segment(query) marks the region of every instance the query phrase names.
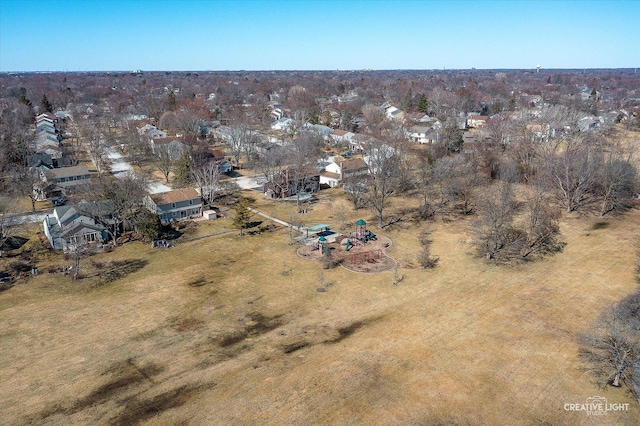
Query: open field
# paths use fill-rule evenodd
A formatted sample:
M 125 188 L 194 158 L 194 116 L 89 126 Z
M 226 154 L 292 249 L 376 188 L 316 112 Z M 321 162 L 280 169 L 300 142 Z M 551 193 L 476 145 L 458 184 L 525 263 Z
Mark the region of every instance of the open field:
M 635 210 L 620 218 L 564 216 L 561 229 L 567 245 L 563 252 L 542 261 L 497 267 L 473 256 L 464 220 L 419 225 L 404 221 L 378 232 L 394 241 L 386 252 L 400 263 L 401 283 L 393 286 L 393 271 L 374 275 L 353 273 L 340 268 L 322 271 L 320 263 L 298 258 L 286 229 L 242 237 L 227 231 L 231 221 L 222 219 L 187 230 L 185 242 L 163 250 L 135 242 L 85 261 L 85 271 L 91 262 L 111 262 L 112 280 L 94 276 L 75 284 L 65 275 L 41 273 L 0 294 L 0 416 L 3 424 L 188 424 L 199 425 L 276 424 L 367 424 L 384 425 L 471 424 L 640 425 L 640 407 L 624 389 L 601 390 L 594 385 L 577 358 L 576 337 L 603 309 L 638 288 L 633 276 L 634 245 L 640 233 L 640 211 Z M 598 394 L 612 403 L 630 403 L 629 410 L 596 417 L 564 410 L 564 403 L 581 403 Z M 325 198 L 301 217 L 305 224 L 336 223 L 338 192 L 327 191 Z M 414 267 L 420 230 L 428 226 L 433 232 L 432 254 L 441 257 L 437 268 L 427 271 Z M 296 206 L 257 199 L 257 208 L 287 221 Z M 362 218 L 373 224 L 369 211 L 353 212 L 348 204 L 347 223 Z M 65 263 L 60 257 L 42 254 L 43 265 Z M 321 270 L 328 291 L 319 292 Z

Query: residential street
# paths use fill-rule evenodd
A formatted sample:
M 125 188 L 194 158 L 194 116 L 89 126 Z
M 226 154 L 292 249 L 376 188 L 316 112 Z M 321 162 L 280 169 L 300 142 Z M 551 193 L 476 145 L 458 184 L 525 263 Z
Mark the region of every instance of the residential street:
M 109 148 L 108 152 L 108 156 L 111 162 L 111 171 L 113 175 L 117 177 L 122 176 L 128 172 L 132 172 L 133 170 L 132 166 L 130 165 L 122 155 L 113 148 Z M 158 193 L 163 192 L 170 191 L 172 188 L 160 183 L 149 181 L 149 193 Z
M 43 213 L 29 213 L 27 214 L 20 214 L 12 216 L 5 217 L 4 219 L 7 226 L 13 226 L 28 223 L 42 222 L 47 214 Z

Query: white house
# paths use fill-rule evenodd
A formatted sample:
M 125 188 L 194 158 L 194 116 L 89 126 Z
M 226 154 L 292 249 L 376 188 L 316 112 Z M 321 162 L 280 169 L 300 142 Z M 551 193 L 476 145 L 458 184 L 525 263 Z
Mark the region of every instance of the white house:
M 320 184 L 325 184 L 331 187 L 336 187 L 342 184 L 344 180 L 356 176 L 360 176 L 368 174 L 368 167 L 364 160 L 360 158 L 353 158 L 351 159 L 331 162 L 320 174 Z
M 293 119 L 285 117 L 282 117 L 271 124 L 271 128 L 274 130 L 285 130 L 291 126 L 293 122 Z
M 330 138 L 336 143 L 345 143 L 347 144 L 354 138 L 355 134 L 351 132 L 343 130 L 338 129 L 334 129 L 329 135 Z
M 433 143 L 437 142 L 438 136 L 436 130 L 431 127 L 427 126 L 412 126 L 407 132 L 409 137 L 413 142 L 423 144 L 429 143 Z
M 405 112 L 399 109 L 388 102 L 385 102 L 382 106 L 385 112 L 386 117 L 390 120 L 395 121 L 403 121 L 405 117 Z
M 151 140 L 155 138 L 167 138 L 167 133 L 159 129 L 155 126 L 151 124 L 145 124 L 144 126 L 137 128 L 137 131 L 140 136 L 143 136 Z
M 487 124 L 488 118 L 487 116 L 474 115 L 470 115 L 472 116 L 467 117 L 466 124 L 467 127 L 472 128 L 482 128 Z

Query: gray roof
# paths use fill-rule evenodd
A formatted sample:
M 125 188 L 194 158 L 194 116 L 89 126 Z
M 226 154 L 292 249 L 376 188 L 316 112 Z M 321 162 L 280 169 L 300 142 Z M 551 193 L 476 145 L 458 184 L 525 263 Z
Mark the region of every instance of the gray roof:
M 79 165 L 77 166 L 57 168 L 50 171 L 50 175 L 55 179 L 67 177 L 80 176 L 89 175 L 88 169 L 83 165 Z
M 427 133 L 431 128 L 427 126 L 414 126 L 410 128 L 410 131 L 414 133 Z

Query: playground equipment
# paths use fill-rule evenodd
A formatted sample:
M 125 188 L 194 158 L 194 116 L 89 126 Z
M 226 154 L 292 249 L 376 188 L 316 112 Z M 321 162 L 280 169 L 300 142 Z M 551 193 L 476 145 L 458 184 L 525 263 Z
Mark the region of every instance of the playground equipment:
M 366 229 L 366 222 L 360 218 L 356 223 L 356 230 L 350 234 L 350 238 L 362 243 L 365 244 L 369 241 L 376 240 L 377 238 L 376 234 Z
M 349 255 L 344 261 L 346 265 L 361 265 L 365 263 L 374 263 L 379 262 L 385 258 L 387 258 L 383 250 L 379 249 L 365 252 L 357 253 Z
M 329 254 L 329 249 L 327 245 L 327 239 L 323 236 L 321 236 L 318 240 L 320 250 L 321 249 L 322 254 Z
M 352 246 L 353 248 L 353 243 L 352 245 L 351 240 L 347 239 L 346 240 L 346 244 L 345 251 L 349 251 Z

